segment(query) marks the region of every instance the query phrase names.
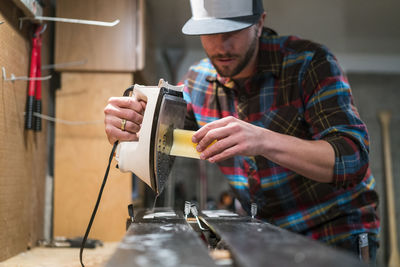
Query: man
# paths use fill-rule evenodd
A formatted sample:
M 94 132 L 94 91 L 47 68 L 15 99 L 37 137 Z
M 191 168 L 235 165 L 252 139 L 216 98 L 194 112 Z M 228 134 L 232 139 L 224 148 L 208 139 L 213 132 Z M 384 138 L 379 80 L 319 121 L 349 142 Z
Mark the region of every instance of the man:
M 208 57 L 191 67 L 184 80 L 185 89 L 184 96 L 188 104 L 188 113 L 185 127 L 198 131 L 192 136 L 202 159 L 217 163 L 229 181 L 244 209 L 250 213 L 251 203 L 257 203 L 259 218 L 284 228 L 359 254 L 358 240 L 361 234 L 368 234 L 370 258 L 374 259 L 376 251 L 376 236 L 379 230 L 379 220 L 376 213 L 378 198 L 373 188 L 375 183 L 369 167 L 367 130 L 353 104 L 350 87 L 335 58 L 324 46 L 292 36 L 280 37 L 273 30 L 263 27 L 266 15 L 263 9 L 261 0 L 191 0 L 193 17 L 182 28 L 184 34 L 199 35 L 204 49 Z M 111 98 L 105 110 L 106 133 L 111 144 L 116 140 L 136 140 L 145 104 L 123 98 Z M 125 131 L 120 130 L 122 118 L 126 120 Z M 214 140 L 218 141 L 208 148 Z

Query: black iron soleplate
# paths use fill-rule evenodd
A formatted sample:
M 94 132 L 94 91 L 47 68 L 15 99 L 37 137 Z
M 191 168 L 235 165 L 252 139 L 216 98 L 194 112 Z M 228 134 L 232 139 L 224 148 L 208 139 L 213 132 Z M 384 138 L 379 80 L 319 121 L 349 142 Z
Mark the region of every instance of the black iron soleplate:
M 183 128 L 186 109 L 186 103 L 181 92 L 162 87 L 158 97 L 154 114 L 151 133 L 149 152 L 149 162 L 151 187 L 157 194 L 161 194 L 162 191 L 167 180 L 175 157 L 168 155 L 172 146 L 172 138 L 171 138 L 173 129 L 178 128 Z

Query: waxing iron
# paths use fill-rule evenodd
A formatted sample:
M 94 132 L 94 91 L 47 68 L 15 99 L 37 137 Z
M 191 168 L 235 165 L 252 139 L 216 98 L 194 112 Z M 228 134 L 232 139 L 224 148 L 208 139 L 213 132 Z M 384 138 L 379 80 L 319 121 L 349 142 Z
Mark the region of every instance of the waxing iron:
M 158 86 L 148 86 L 134 85 L 132 97 L 136 98 L 136 100 L 146 102 L 146 106 L 142 123 L 138 136 L 139 141 L 132 141 L 120 142 L 117 147 L 116 154 L 116 159 L 118 163 L 118 168 L 123 172 L 131 171 L 148 185 L 159 195 L 162 191 L 169 175 L 175 156 L 170 154 L 173 145 L 174 129 L 181 129 L 184 125 L 186 110 L 186 102 L 183 98 L 183 86 L 173 86 L 161 79 Z

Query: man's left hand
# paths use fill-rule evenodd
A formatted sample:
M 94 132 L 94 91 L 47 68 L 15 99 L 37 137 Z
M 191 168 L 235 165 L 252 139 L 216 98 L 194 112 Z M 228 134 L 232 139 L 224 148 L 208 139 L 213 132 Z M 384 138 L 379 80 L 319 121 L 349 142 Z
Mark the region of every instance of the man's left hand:
M 261 144 L 263 140 L 263 133 L 268 130 L 262 128 L 243 121 L 234 117 L 230 116 L 207 124 L 198 130 L 193 136 L 192 141 L 199 144 L 197 146 L 197 151 L 201 152 L 200 158 L 213 162 L 218 162 L 237 155 L 250 156 L 260 155 L 261 151 Z M 213 140 L 217 140 L 216 143 L 212 144 Z

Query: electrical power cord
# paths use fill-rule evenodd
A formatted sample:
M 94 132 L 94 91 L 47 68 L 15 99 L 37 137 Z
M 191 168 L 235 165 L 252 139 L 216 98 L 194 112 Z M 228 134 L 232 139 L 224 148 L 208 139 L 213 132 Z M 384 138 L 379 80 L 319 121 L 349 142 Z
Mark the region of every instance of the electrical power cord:
M 82 256 L 83 258 L 83 251 L 85 247 L 88 236 L 89 236 L 90 230 L 94 220 L 102 195 L 108 176 L 110 168 L 111 163 L 116 149 L 119 141 L 115 141 L 109 157 L 108 165 L 106 170 L 100 190 L 98 196 L 96 203 L 87 227 L 86 231 L 84 235 L 80 249 L 80 256 L 79 254 L 81 266 L 84 267 L 83 261 Z M 134 86 L 132 86 L 125 90 L 123 96 L 128 96 L 132 93 Z
M 116 141 L 113 146 L 111 153 L 110 153 L 108 165 L 105 173 L 101 187 L 98 196 L 95 206 L 93 211 L 88 225 L 84 236 L 82 242 L 80 249 L 80 262 L 82 267 L 84 267 L 82 256 L 83 256 L 83 251 L 92 225 L 99 205 L 102 195 L 108 176 L 109 171 L 110 167 L 116 148 L 118 144 L 118 141 Z

